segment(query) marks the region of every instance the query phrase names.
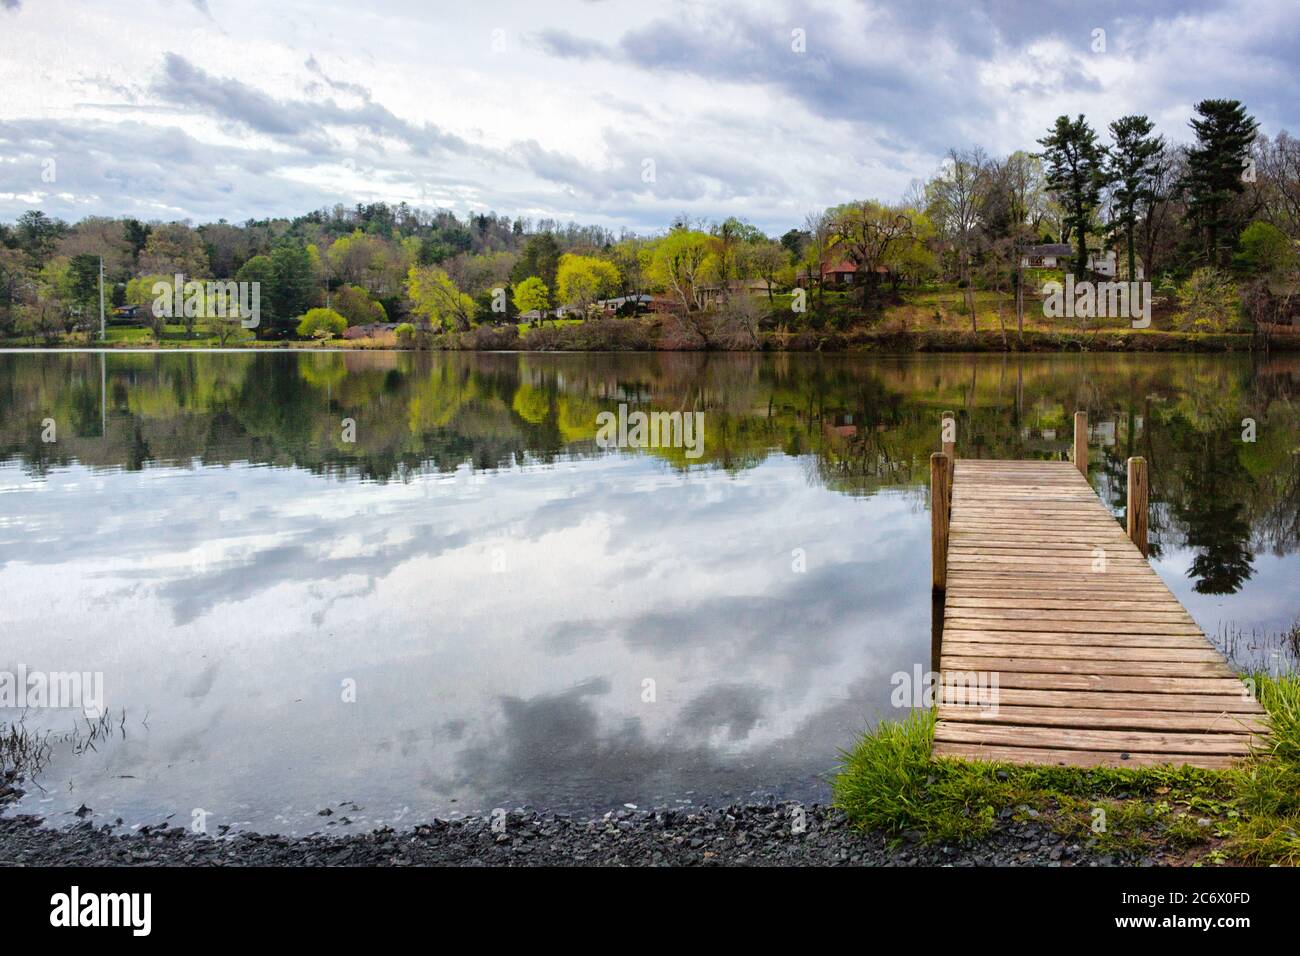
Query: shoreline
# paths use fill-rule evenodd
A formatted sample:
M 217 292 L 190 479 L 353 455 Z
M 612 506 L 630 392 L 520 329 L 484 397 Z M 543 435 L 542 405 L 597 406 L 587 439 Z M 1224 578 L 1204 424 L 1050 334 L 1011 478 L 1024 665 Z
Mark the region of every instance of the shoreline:
M 508 812 L 502 821 L 476 815 L 455 820 L 435 819 L 400 831 L 385 827 L 358 834 L 293 836 L 247 832 L 216 838 L 164 823 L 124 833 L 109 825 L 73 824 L 51 829 L 37 816 L 0 816 L 0 866 L 393 866 L 1134 866 L 1175 865 L 1188 862 L 1176 853 L 1103 852 L 1055 833 L 1049 821 L 1010 813 L 985 837 L 968 843 L 922 842 L 918 834 L 906 833 L 896 840 L 851 826 L 842 811 L 832 807 L 771 801 L 689 809 L 618 810 L 593 819 L 522 807 Z M 795 834 L 792 822 L 797 809 L 803 810 L 805 831 Z
M 550 342 L 531 347 L 526 338 L 509 342 L 510 347 L 478 347 L 457 342 L 443 342 L 431 347 L 404 347 L 390 343 L 364 339 L 355 344 L 321 344 L 305 341 L 278 340 L 223 347 L 199 344 L 86 343 L 38 346 L 0 345 L 0 354 L 107 352 L 134 353 L 256 353 L 275 351 L 335 353 L 365 352 L 523 354 L 546 353 L 597 354 L 640 353 L 661 354 L 704 353 L 735 354 L 825 353 L 893 355 L 928 353 L 1058 354 L 1115 353 L 1239 353 L 1300 352 L 1300 334 L 1272 336 L 1265 341 L 1250 333 L 1202 333 L 1153 330 L 1099 329 L 1085 332 L 1008 332 L 1006 337 L 996 330 L 966 331 L 904 331 L 864 330 L 793 336 L 766 335 L 758 348 L 668 348 L 638 347 L 640 342 L 593 347 L 588 341 Z

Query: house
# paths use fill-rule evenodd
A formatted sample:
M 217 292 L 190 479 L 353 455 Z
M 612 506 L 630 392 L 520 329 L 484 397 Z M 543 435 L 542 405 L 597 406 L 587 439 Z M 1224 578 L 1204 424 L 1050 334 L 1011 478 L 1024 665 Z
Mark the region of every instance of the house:
M 600 307 L 607 316 L 619 314 L 637 314 L 652 309 L 653 297 L 648 294 L 622 296 L 603 300 L 598 300 L 595 304 Z
M 835 262 L 823 264 L 821 268 L 821 280 L 824 285 L 835 287 L 849 286 L 853 284 L 857 273 L 857 266 L 849 260 L 840 260 Z
M 769 295 L 769 286 L 767 280 L 757 279 L 751 280 L 730 280 L 727 284 L 727 289 L 730 294 Z M 700 286 L 698 292 L 702 307 L 706 309 L 715 307 L 721 302 L 723 289 L 720 285 Z
M 1038 268 L 1067 270 L 1072 268 L 1076 251 L 1074 247 L 1067 243 L 1049 243 L 1023 247 L 1020 264 L 1022 268 Z M 1103 250 L 1094 248 L 1088 250 L 1087 271 L 1114 279 L 1117 273 L 1117 259 L 1114 250 Z
M 849 259 L 828 260 L 822 264 L 820 272 L 820 280 L 822 285 L 827 288 L 847 288 L 853 286 L 857 281 L 857 266 Z M 796 277 L 796 285 L 806 288 L 809 284 L 809 272 L 806 269 Z M 889 269 L 882 265 L 875 268 L 876 275 L 885 276 L 889 274 Z

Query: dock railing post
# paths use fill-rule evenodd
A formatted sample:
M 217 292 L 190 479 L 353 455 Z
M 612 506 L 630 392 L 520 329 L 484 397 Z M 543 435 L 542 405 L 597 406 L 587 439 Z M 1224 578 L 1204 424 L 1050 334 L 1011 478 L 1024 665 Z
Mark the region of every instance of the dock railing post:
M 955 473 L 957 425 L 955 414 L 951 411 L 943 411 L 941 415 L 941 446 L 943 455 L 947 458 L 947 490 L 949 502 L 951 501 L 952 483 Z
M 1074 418 L 1074 461 L 1076 466 L 1086 479 L 1088 473 L 1088 427 L 1086 411 L 1076 411 Z
M 1127 504 L 1126 515 L 1128 536 L 1146 558 L 1149 554 L 1148 541 L 1148 506 L 1149 488 L 1147 462 L 1143 457 L 1130 457 L 1127 461 Z
M 933 453 L 930 457 L 930 485 L 932 532 L 932 588 L 937 591 L 946 590 L 946 575 L 950 512 L 950 495 L 949 488 L 952 470 L 951 460 L 943 453 Z

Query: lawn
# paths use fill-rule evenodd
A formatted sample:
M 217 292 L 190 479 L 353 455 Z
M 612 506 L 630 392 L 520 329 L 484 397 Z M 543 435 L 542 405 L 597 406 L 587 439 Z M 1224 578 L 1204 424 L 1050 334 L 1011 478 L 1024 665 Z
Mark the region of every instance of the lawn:
M 552 319 L 546 320 L 543 327 L 557 327 L 577 325 L 581 324 L 585 320 L 578 318 L 563 318 L 561 319 Z M 520 322 L 517 326 L 520 336 L 523 336 L 536 327 L 527 322 Z

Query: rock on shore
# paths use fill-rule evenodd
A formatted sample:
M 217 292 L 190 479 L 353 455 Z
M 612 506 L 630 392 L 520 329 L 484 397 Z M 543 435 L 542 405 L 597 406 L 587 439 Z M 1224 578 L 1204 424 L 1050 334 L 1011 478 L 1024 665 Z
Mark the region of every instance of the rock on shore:
M 1062 839 L 1039 821 L 1005 822 L 987 838 L 969 845 L 922 844 L 909 834 L 891 844 L 882 836 L 853 829 L 839 810 L 815 805 L 768 803 L 732 805 L 715 809 L 618 810 L 590 820 L 524 808 L 499 816 L 434 821 L 401 832 L 386 828 L 359 834 L 297 837 L 244 833 L 216 838 L 165 825 L 129 831 L 85 823 L 53 829 L 32 816 L 0 816 L 0 865 L 243 866 L 654 866 L 876 866 L 1113 865 L 1173 862 L 1157 858 L 1130 858 L 1100 853 Z M 802 810 L 803 832 L 795 832 L 798 808 Z

